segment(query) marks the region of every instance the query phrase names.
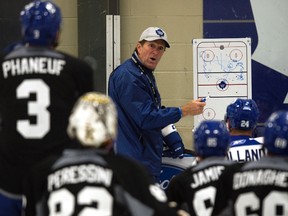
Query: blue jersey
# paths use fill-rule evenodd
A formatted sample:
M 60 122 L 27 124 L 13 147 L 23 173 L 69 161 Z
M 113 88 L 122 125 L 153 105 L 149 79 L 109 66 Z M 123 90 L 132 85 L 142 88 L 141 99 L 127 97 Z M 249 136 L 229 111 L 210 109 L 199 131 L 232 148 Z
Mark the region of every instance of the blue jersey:
M 242 135 L 238 136 L 231 136 L 231 142 L 229 148 L 227 152 L 227 159 L 239 162 L 250 161 L 259 160 L 264 154 L 265 156 L 265 150 L 263 146 L 263 138 L 261 137 L 256 138 L 252 138 L 249 136 L 245 135 Z

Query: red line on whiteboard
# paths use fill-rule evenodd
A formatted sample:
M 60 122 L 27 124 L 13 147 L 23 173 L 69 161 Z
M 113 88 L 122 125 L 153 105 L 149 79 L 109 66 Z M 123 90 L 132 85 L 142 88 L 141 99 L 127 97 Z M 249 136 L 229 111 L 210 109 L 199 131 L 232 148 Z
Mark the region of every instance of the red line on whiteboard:
M 198 86 L 218 86 L 218 84 L 198 84 Z M 249 84 L 247 84 L 227 84 L 230 86 L 245 86 Z

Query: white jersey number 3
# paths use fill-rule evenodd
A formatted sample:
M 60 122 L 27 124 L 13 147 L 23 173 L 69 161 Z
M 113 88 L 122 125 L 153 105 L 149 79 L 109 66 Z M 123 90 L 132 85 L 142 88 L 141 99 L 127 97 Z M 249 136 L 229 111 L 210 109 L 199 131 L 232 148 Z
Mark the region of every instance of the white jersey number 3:
M 30 120 L 17 120 L 17 130 L 24 138 L 29 139 L 38 139 L 42 138 L 49 132 L 50 128 L 50 114 L 47 109 L 50 104 L 50 91 L 49 87 L 43 80 L 39 79 L 33 79 L 29 80 L 25 80 L 17 87 L 16 91 L 16 95 L 17 99 L 22 99 L 29 98 L 32 93 L 36 94 L 36 101 L 29 101 L 27 105 L 28 115 L 32 116 L 36 116 L 36 124 L 31 124 Z

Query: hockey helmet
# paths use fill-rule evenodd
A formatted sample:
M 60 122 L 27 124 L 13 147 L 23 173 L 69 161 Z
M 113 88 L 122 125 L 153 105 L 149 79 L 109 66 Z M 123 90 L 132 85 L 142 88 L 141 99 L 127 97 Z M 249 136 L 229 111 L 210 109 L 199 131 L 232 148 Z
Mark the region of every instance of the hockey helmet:
M 25 43 L 28 43 L 33 45 L 52 46 L 57 46 L 58 39 L 57 34 L 60 29 L 61 24 L 62 20 L 61 10 L 56 4 L 51 1 L 47 0 L 35 0 L 25 6 L 23 10 L 20 13 L 20 19 L 22 27 L 22 35 Z
M 254 100 L 250 99 L 243 99 L 237 98 L 234 102 L 227 106 L 226 110 L 225 121 L 227 122 L 228 118 L 229 120 L 231 129 L 232 128 L 244 130 L 250 130 L 255 128 L 259 117 L 259 111 L 257 105 Z
M 264 144 L 268 151 L 269 152 L 278 155 L 288 156 L 288 111 L 278 111 L 273 113 L 272 113 L 268 119 L 265 123 L 264 130 Z
M 230 140 L 230 135 L 228 130 L 224 122 L 223 121 L 213 120 L 205 120 L 200 123 L 200 124 L 196 129 L 194 133 L 194 141 L 195 151 L 198 156 L 206 157 L 213 156 L 225 156 Z

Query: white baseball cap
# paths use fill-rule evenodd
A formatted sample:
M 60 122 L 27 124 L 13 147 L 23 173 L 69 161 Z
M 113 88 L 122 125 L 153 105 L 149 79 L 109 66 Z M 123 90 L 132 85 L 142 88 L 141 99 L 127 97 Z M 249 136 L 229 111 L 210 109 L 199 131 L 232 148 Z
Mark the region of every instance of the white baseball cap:
M 143 31 L 143 32 L 140 37 L 139 41 L 143 41 L 144 40 L 149 41 L 162 40 L 166 43 L 166 47 L 169 48 L 170 48 L 170 45 L 168 41 L 166 32 L 160 28 L 158 27 L 150 27 Z

